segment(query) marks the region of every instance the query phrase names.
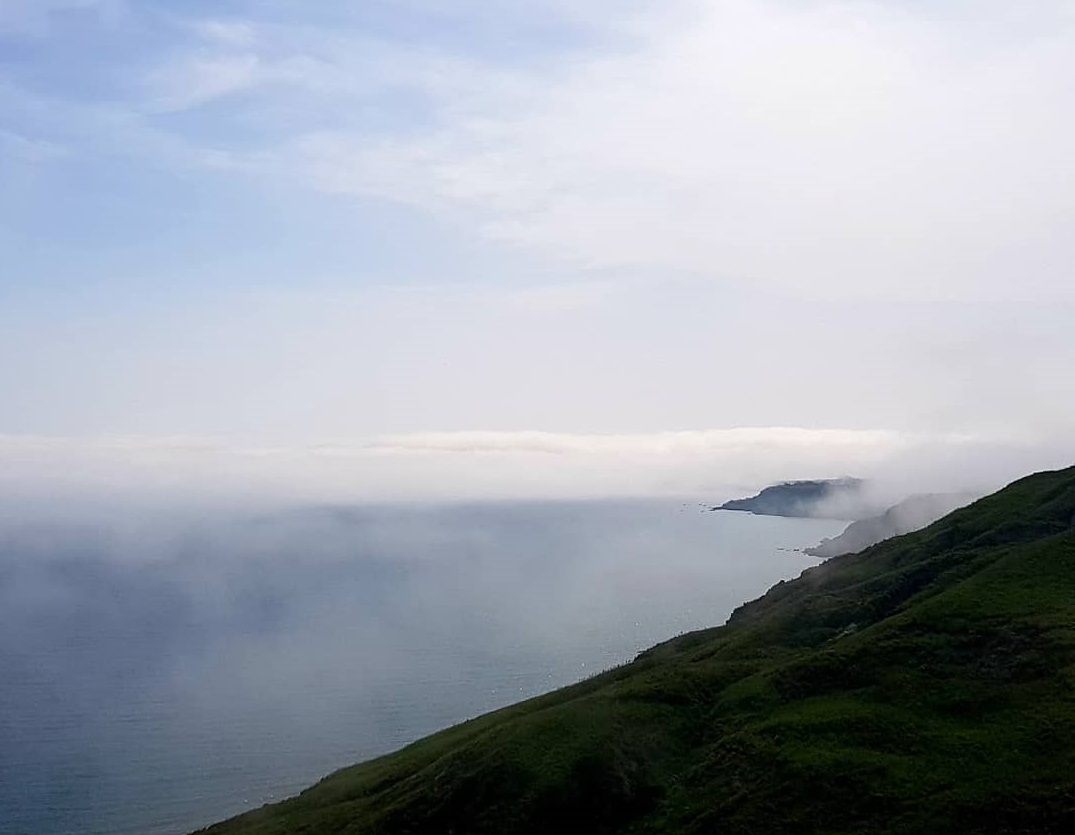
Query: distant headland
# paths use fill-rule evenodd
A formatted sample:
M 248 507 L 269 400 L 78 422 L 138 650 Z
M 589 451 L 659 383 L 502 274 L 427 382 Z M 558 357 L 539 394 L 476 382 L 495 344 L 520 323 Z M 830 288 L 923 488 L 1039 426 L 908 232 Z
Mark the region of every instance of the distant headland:
M 802 551 L 807 555 L 824 558 L 855 552 L 889 538 L 918 530 L 978 498 L 978 493 L 915 494 L 889 507 L 876 503 L 876 490 L 870 490 L 867 481 L 857 478 L 834 479 L 787 481 L 767 487 L 753 497 L 731 500 L 710 510 L 747 511 L 756 515 L 850 520 L 851 524 L 842 534 Z
M 834 479 L 788 481 L 767 487 L 756 495 L 748 498 L 729 500 L 711 510 L 743 511 L 761 515 L 803 518 L 823 518 L 847 520 L 856 520 L 877 515 L 885 509 L 877 505 L 866 496 L 864 479 L 846 477 Z

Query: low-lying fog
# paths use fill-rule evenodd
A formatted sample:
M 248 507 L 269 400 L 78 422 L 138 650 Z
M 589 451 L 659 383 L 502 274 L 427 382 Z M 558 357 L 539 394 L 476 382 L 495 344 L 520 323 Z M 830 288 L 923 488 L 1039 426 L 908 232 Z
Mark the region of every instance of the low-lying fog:
M 706 512 L 705 508 L 783 479 L 864 476 L 871 501 L 896 501 L 913 492 L 992 489 L 1037 467 L 1069 463 L 1063 454 L 1039 444 L 988 445 L 971 437 L 931 441 L 883 433 L 770 429 L 627 436 L 471 433 L 395 438 L 355 447 L 235 448 L 186 441 L 9 439 L 0 445 L 0 800 L 5 835 L 179 833 L 295 791 L 336 767 L 390 750 L 431 731 L 631 659 L 639 650 L 682 631 L 722 623 L 733 608 L 814 561 L 794 551 L 841 533 L 847 522 Z M 575 497 L 557 501 L 533 498 L 537 494 Z
M 639 650 L 682 631 L 722 622 L 735 606 L 809 564 L 804 556 L 779 549 L 802 547 L 839 532 L 843 523 L 705 512 L 697 502 L 623 501 L 481 503 L 462 505 L 335 506 L 166 512 L 117 503 L 9 514 L 0 527 L 0 800 L 11 834 L 180 832 L 296 790 L 336 767 L 389 750 L 435 729 L 628 660 Z

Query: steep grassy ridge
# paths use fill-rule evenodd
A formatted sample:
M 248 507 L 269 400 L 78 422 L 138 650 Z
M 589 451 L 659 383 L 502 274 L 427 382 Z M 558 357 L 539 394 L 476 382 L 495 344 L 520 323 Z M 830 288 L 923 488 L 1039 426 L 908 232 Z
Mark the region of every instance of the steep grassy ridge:
M 623 668 L 443 731 L 391 755 L 337 772 L 295 798 L 211 827 L 213 835 L 236 833 L 719 833 L 1071 832 L 1075 830 L 1075 480 L 1074 468 L 1028 477 L 920 531 L 820 565 L 737 610 L 724 627 L 692 633 L 654 647 Z

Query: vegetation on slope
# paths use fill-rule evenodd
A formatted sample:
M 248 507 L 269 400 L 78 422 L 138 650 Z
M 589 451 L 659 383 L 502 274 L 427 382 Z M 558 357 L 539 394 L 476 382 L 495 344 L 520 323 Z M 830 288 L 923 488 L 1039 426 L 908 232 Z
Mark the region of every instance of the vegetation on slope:
M 645 652 L 632 663 L 585 682 L 464 723 L 380 759 L 342 770 L 293 799 L 211 827 L 213 835 L 260 833 L 722 833 L 1075 832 L 1075 476 L 1074 469 L 1030 476 L 918 532 L 821 564 L 738 609 L 724 627 L 684 635 Z

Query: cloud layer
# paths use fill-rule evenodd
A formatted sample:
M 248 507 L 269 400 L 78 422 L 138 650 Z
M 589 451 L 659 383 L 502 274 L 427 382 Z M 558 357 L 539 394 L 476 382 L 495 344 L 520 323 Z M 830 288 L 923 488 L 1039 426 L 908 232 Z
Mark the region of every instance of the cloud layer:
M 672 14 L 651 13 L 637 22 L 628 45 L 528 72 L 420 59 L 407 82 L 427 96 L 431 124 L 381 135 L 345 129 L 291 132 L 259 158 L 263 165 L 305 173 L 315 189 L 387 198 L 472 224 L 487 236 L 584 267 L 684 270 L 802 294 L 915 299 L 1073 298 L 1065 270 L 1073 254 L 1066 230 L 1075 211 L 1074 169 L 1068 149 L 1075 141 L 1075 118 L 1066 104 L 1075 67 L 1075 27 L 1060 3 L 1038 2 L 1023 14 L 976 16 L 953 4 L 914 10 L 903 5 L 857 2 L 792 4 L 767 0 L 724 0 L 673 6 Z
M 84 438 L 0 436 L 0 492 L 11 501 L 62 494 L 161 501 L 236 502 L 275 500 L 383 502 L 400 500 L 441 501 L 534 498 L 584 498 L 663 495 L 717 502 L 784 479 L 862 476 L 876 480 L 881 501 L 917 490 L 991 490 L 1027 471 L 1062 464 L 1075 450 L 1063 442 L 977 436 L 929 436 L 880 431 L 811 430 L 776 427 L 618 435 L 516 432 L 419 433 L 306 445 L 261 444 L 211 437 L 110 437 Z

